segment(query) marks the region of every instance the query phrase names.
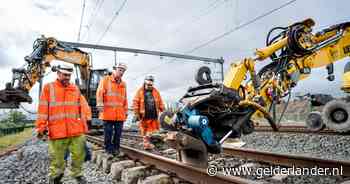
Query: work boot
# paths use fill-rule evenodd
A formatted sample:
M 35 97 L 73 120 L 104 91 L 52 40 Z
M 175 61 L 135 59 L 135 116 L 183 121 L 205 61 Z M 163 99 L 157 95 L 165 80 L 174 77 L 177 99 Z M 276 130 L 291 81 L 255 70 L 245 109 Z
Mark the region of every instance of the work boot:
M 144 147 L 145 150 L 150 150 L 154 149 L 155 146 L 153 144 L 149 143 L 144 143 L 143 147 Z
M 87 184 L 88 183 L 85 177 L 83 176 L 79 176 L 74 179 L 76 180 L 78 184 Z
M 150 150 L 154 149 L 154 145 L 150 143 L 150 137 L 148 136 L 144 136 L 143 139 L 143 146 L 145 150 Z
M 54 178 L 50 178 L 49 180 L 49 184 L 64 184 L 61 182 L 62 176 L 63 178 L 63 174 L 60 175 Z
M 118 157 L 120 153 L 119 149 L 118 151 L 117 149 L 114 153 L 113 151 L 113 156 L 116 157 Z

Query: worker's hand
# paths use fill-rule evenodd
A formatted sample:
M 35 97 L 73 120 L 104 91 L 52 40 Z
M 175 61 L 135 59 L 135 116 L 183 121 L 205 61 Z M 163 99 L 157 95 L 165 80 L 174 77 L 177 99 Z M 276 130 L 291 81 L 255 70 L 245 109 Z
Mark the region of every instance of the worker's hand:
M 97 110 L 100 112 L 102 112 L 104 109 L 104 107 L 102 106 L 97 106 Z
M 45 132 L 37 132 L 37 133 L 36 137 L 40 140 L 45 141 L 47 140 L 47 130 L 43 131 Z
M 41 132 L 37 132 L 37 133 L 36 137 L 41 140 L 44 136 L 45 135 Z

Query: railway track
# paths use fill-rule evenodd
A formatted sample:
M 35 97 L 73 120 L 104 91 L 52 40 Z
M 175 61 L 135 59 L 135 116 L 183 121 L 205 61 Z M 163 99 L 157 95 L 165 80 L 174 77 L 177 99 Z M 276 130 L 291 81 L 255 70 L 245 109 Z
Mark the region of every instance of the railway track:
M 215 183 L 226 184 L 224 183 L 248 184 L 261 183 L 256 181 L 234 176 L 226 176 L 219 174 L 213 176 L 209 176 L 206 169 L 201 169 L 194 167 L 186 165 L 173 159 L 171 159 L 158 155 L 153 154 L 127 146 L 121 144 L 121 150 L 129 159 L 136 160 L 146 165 L 153 167 L 162 172 L 167 173 L 178 178 L 180 178 L 191 183 L 206 184 L 206 183 L 210 184 Z M 95 144 L 102 146 L 103 144 L 103 139 L 98 137 L 91 136 L 87 136 L 87 140 Z
M 296 133 L 311 134 L 330 135 L 350 135 L 350 133 L 345 133 L 337 132 L 333 130 L 326 128 L 320 131 L 316 132 L 311 130 L 304 126 L 298 125 L 284 125 L 279 128 L 279 131 L 275 132 L 276 133 Z M 255 131 L 260 132 L 273 132 L 272 128 L 270 126 L 266 125 L 260 125 L 255 127 Z
M 350 161 L 342 161 L 310 157 L 300 155 L 290 154 L 285 154 L 275 153 L 250 149 L 236 148 L 230 147 L 223 145 L 223 153 L 225 154 L 244 159 L 250 159 L 261 162 L 269 163 L 275 165 L 279 165 L 289 167 L 304 167 L 311 168 L 315 167 L 322 168 L 337 168 L 341 169 L 343 176 L 350 176 Z M 141 141 L 142 137 L 136 134 L 124 133 L 123 136 L 124 138 L 132 140 L 137 140 Z

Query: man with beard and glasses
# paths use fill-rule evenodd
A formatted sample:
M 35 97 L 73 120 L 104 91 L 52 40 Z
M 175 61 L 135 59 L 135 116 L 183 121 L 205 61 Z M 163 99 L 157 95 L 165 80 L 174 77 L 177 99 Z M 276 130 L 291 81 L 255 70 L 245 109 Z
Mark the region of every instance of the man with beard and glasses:
M 84 135 L 87 131 L 87 120 L 90 109 L 85 99 L 81 94 L 79 88 L 74 84 L 70 83 L 70 80 L 73 69 L 71 66 L 66 65 L 57 67 L 57 77 L 56 81 L 44 85 L 40 98 L 36 123 L 37 138 L 42 139 L 44 136 L 45 132 L 48 132 L 48 149 L 50 162 L 49 173 L 49 184 L 60 184 L 64 173 L 65 167 L 64 155 L 68 150 L 71 154 L 72 161 L 71 168 L 71 176 L 80 184 L 88 183 L 87 182 L 82 173 L 82 166 L 85 156 L 85 137 Z

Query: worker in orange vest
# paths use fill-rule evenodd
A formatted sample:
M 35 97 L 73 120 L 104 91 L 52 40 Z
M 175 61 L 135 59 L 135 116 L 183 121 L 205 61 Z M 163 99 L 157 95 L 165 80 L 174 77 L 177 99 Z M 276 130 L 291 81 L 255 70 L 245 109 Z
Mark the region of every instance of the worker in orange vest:
M 104 141 L 105 149 L 106 153 L 110 156 L 114 156 L 119 155 L 120 141 L 123 126 L 123 122 L 127 119 L 128 106 L 127 97 L 126 86 L 125 82 L 122 81 L 122 77 L 127 68 L 126 64 L 122 63 L 118 63 L 113 69 L 112 74 L 104 77 L 99 83 L 96 94 L 96 105 L 100 113 L 99 118 L 104 121 Z
M 154 77 L 151 75 L 146 75 L 143 86 L 138 90 L 133 100 L 133 108 L 135 116 L 137 121 L 140 120 L 139 126 L 140 130 L 141 136 L 143 136 L 143 143 L 144 149 L 153 149 L 154 145 L 150 143 L 150 135 L 155 132 L 159 131 L 160 126 L 159 124 L 158 117 L 159 113 L 163 111 L 164 107 L 159 91 L 153 86 L 154 82 Z
M 84 159 L 85 151 L 84 147 L 86 143 L 84 134 L 87 132 L 87 120 L 90 109 L 85 99 L 81 94 L 79 88 L 75 85 L 70 83 L 70 78 L 73 71 L 73 67 L 64 65 L 66 66 L 59 66 L 57 70 L 57 80 L 48 84 L 44 85 L 41 95 L 38 108 L 38 113 L 36 121 L 37 138 L 42 139 L 47 130 L 49 140 L 48 145 L 50 162 L 49 177 L 49 183 L 60 184 L 64 173 L 65 167 L 64 155 L 68 149 L 72 155 L 71 176 L 76 179 L 78 183 L 84 184 L 87 180 L 83 177 L 82 170 L 82 166 Z

